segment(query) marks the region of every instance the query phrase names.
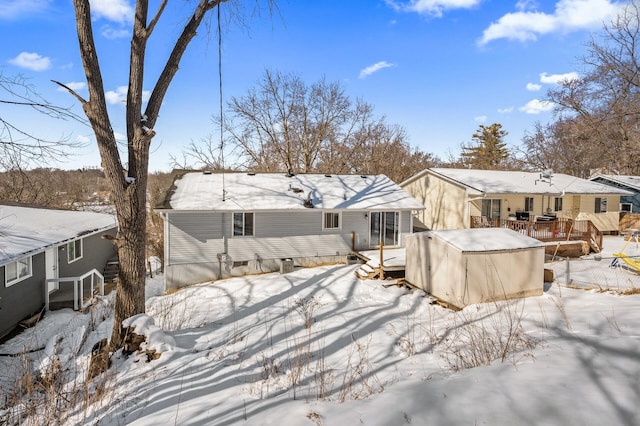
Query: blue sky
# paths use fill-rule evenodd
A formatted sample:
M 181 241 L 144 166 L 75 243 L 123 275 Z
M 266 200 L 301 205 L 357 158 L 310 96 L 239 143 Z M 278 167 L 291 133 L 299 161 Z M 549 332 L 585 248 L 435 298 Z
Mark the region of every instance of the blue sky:
M 246 94 L 261 79 L 266 69 L 297 74 L 309 85 L 324 77 L 328 81 L 340 81 L 350 99 L 359 98 L 373 105 L 377 116 L 385 116 L 387 122 L 405 127 L 410 144 L 447 160 L 449 154 L 458 155 L 461 143 L 467 143 L 480 124 L 500 123 L 509 134 L 505 141 L 517 147 L 526 131 L 532 132 L 534 124 L 552 121 L 551 105 L 543 99 L 559 80 L 582 74 L 581 56 L 586 54 L 585 43 L 615 16 L 616 10 L 627 1 L 599 0 L 277 0 L 278 12 L 271 18 L 266 10 L 245 9 L 244 26 L 223 24 L 222 72 L 223 100 Z M 6 75 L 22 75 L 48 100 L 82 112 L 74 98 L 50 82 L 55 79 L 76 89 L 81 96 L 87 96 L 84 73 L 79 57 L 72 0 L 1 0 L 0 5 L 0 71 Z M 203 29 L 188 50 L 159 115 L 149 170 L 170 170 L 169 154 L 180 157 L 182 148 L 217 132 L 210 118 L 219 114 L 217 37 Z M 133 0 L 92 0 L 96 40 L 115 133 L 125 135 L 123 99 L 127 84 L 130 28 Z M 74 156 L 55 167 L 67 168 L 101 165 L 90 128 L 73 122 L 55 121 L 27 112 L 0 105 L 0 116 L 27 127 L 42 136 L 54 139 L 65 136 L 88 144 Z M 150 91 L 193 1 L 171 0 L 149 43 L 145 87 Z M 150 0 L 152 12 L 160 1 Z

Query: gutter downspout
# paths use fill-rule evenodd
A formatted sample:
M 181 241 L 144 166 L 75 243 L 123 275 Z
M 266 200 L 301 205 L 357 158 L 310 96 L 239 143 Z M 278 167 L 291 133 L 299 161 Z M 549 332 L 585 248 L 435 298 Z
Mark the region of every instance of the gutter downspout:
M 475 196 L 473 197 L 469 196 L 468 189 L 465 190 L 466 194 L 466 201 L 465 211 L 466 209 L 465 216 L 466 220 L 465 229 L 470 229 L 471 227 L 470 205 L 471 202 L 479 199 L 485 199 L 487 195 L 485 192 L 482 192 L 482 195 Z

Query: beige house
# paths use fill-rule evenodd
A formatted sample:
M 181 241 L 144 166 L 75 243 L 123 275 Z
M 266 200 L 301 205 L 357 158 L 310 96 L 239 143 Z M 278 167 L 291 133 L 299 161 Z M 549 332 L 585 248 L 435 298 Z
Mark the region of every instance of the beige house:
M 544 259 L 545 247 L 543 243 L 535 239 L 506 228 L 490 229 L 486 228 L 433 231 L 416 233 L 406 237 L 406 266 L 405 275 L 406 281 L 453 307 L 460 309 L 472 304 L 523 297 L 542 295 L 544 283 Z
M 501 221 L 512 220 L 526 220 L 537 221 L 569 219 L 577 221 L 591 221 L 600 232 L 618 232 L 620 196 L 633 195 L 629 191 L 564 174 L 556 174 L 549 172 L 530 172 L 439 168 L 429 168 L 401 183 L 400 186 L 425 206 L 425 210 L 416 212 L 415 225 L 430 230 L 460 229 L 487 226 L 500 226 Z

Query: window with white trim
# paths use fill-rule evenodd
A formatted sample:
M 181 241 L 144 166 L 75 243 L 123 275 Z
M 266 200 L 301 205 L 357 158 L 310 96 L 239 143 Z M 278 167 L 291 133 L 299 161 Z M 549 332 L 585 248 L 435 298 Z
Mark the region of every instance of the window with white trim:
M 623 212 L 633 212 L 633 207 L 632 203 L 620 203 L 620 211 Z
M 235 212 L 233 215 L 233 236 L 254 236 L 254 213 L 239 212 Z
M 525 206 L 524 211 L 529 212 L 533 212 L 534 210 L 534 198 L 532 197 L 525 197 Z
M 77 239 L 67 244 L 67 253 L 68 263 L 71 263 L 83 257 L 83 248 L 82 239 Z
M 595 200 L 595 205 L 594 212 L 597 213 L 606 213 L 607 211 L 607 198 L 605 197 L 596 197 Z
M 32 257 L 25 257 L 27 258 L 20 259 L 5 265 L 5 286 L 8 287 L 17 283 L 23 280 L 32 276 Z
M 341 219 L 340 221 L 341 216 L 340 212 L 325 212 L 323 216 L 323 229 L 341 229 Z
M 554 207 L 554 211 L 559 212 L 563 210 L 563 198 L 557 197 L 555 198 Z

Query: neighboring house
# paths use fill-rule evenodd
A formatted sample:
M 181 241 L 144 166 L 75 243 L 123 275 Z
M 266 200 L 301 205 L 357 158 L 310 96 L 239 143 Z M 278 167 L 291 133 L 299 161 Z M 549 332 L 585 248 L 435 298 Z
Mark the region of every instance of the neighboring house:
M 80 277 L 95 269 L 101 274 L 107 262 L 116 255 L 113 242 L 100 238 L 106 234 L 114 236 L 117 230 L 116 219 L 112 215 L 90 212 L 68 211 L 7 205 L 0 205 L 0 336 L 7 334 L 21 321 L 41 311 L 51 296 L 62 293 L 69 295 L 73 303 L 73 281 L 69 282 L 68 278 Z
M 627 195 L 620 196 L 620 206 L 619 210 L 622 212 L 629 212 L 640 213 L 640 176 L 618 175 L 612 175 L 596 174 L 589 180 L 596 182 L 612 186 L 613 187 L 629 191 L 633 194 Z
M 170 289 L 227 276 L 280 270 L 285 265 L 309 266 L 329 262 L 343 262 L 354 251 L 376 248 L 382 244 L 387 247 L 403 247 L 405 235 L 412 232 L 412 213 L 424 207 L 385 175 L 341 175 L 319 174 L 178 172 L 166 197 L 156 208 L 165 221 L 164 232 L 165 288 Z
M 629 191 L 564 174 L 513 171 L 431 168 L 420 172 L 399 185 L 425 206 L 425 210 L 417 213 L 416 225 L 431 230 L 458 229 L 475 227 L 474 219 L 496 224 L 503 220 L 537 220 L 568 219 L 579 221 L 591 221 L 600 232 L 618 232 L 620 196 L 633 195 Z

